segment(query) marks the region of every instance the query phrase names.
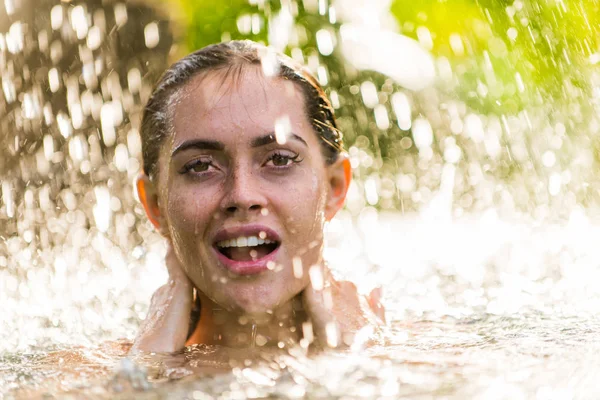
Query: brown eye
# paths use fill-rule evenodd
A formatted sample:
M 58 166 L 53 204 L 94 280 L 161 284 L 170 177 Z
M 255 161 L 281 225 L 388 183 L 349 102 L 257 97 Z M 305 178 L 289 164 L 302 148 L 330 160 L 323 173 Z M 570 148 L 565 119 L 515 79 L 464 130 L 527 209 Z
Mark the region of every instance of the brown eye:
M 208 170 L 209 164 L 207 163 L 201 162 L 197 162 L 199 163 L 196 163 L 189 169 L 195 172 L 203 172 L 207 170 Z
M 190 162 L 186 164 L 185 165 L 182 169 L 181 173 L 184 174 L 189 172 L 200 173 L 206 172 L 210 169 L 211 165 L 211 161 L 201 160 L 203 159 L 198 159 Z
M 267 161 L 267 165 L 269 165 L 274 168 L 282 168 L 291 167 L 292 164 L 298 163 L 302 161 L 299 157 L 299 155 L 294 153 L 288 154 L 281 152 L 270 155 Z
M 284 166 L 288 165 L 291 161 L 291 157 L 279 154 L 275 154 L 272 159 L 273 165 L 278 166 Z

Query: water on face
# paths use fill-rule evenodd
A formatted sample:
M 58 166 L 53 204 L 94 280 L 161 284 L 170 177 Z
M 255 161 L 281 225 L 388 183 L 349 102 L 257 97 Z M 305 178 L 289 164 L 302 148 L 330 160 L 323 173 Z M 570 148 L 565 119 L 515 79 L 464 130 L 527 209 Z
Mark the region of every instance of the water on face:
M 398 0 L 390 8 L 405 13 L 393 20 L 388 2 L 337 1 L 245 2 L 218 35 L 265 39 L 307 65 L 327 90 L 339 119 L 356 177 L 344 212 L 328 226 L 326 256 L 337 275 L 356 281 L 364 292 L 381 284 L 389 323 L 381 346 L 308 354 L 301 348 L 236 350 L 198 345 L 180 354 L 124 358 L 154 290 L 166 280 L 163 242 L 152 231 L 132 193 L 131 183 L 140 170 L 139 115 L 156 78 L 166 66 L 172 40 L 166 19 L 149 6 L 91 0 L 78 2 L 6 0 L 0 16 L 0 70 L 2 78 L 0 101 L 0 294 L 0 397 L 147 398 L 420 398 L 551 399 L 598 398 L 598 290 L 597 197 L 595 138 L 599 132 L 596 107 L 598 95 L 596 2 L 583 6 L 518 1 L 507 7 L 466 7 L 454 11 L 472 23 L 468 28 L 440 23 L 428 1 L 417 7 Z M 262 71 L 272 75 L 273 65 L 266 55 Z M 208 7 L 196 1 L 188 9 Z

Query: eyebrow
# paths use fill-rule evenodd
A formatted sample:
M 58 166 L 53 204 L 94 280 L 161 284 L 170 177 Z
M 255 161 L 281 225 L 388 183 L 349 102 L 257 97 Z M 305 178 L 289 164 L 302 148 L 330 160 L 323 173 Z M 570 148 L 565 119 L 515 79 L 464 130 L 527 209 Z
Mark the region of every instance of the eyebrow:
M 190 149 L 213 150 L 224 150 L 224 144 L 220 142 L 210 140 L 194 139 L 186 141 L 179 145 L 174 149 L 172 153 L 172 157 L 178 153 Z
M 276 138 L 275 134 L 269 134 L 264 136 L 253 139 L 251 143 L 251 147 L 255 148 L 267 145 L 276 142 Z M 306 141 L 302 138 L 294 133 L 290 133 L 287 138 L 290 138 L 302 143 L 307 147 L 309 146 Z
M 218 141 L 198 139 L 194 139 L 183 142 L 173 150 L 171 157 L 173 157 L 180 152 L 191 149 L 212 150 L 222 151 L 225 147 L 223 143 Z M 276 142 L 276 136 L 272 133 L 253 139 L 250 144 L 253 148 L 265 146 L 270 144 Z M 301 143 L 308 147 L 307 143 L 303 138 L 291 132 L 288 137 Z

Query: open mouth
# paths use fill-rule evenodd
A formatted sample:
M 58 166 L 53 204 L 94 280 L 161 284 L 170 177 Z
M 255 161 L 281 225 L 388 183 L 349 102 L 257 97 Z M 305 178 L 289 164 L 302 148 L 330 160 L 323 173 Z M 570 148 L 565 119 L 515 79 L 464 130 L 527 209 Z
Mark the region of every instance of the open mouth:
M 216 243 L 216 247 L 219 252 L 229 259 L 235 261 L 256 261 L 267 256 L 277 249 L 280 244 L 278 241 L 260 237 L 258 236 L 242 236 L 234 238 L 220 241 Z

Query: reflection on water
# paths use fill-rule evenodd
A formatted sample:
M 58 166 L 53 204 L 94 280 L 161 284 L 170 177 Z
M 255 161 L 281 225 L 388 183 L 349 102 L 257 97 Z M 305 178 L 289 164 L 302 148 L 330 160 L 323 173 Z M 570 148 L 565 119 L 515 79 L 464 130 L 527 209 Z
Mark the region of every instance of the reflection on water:
M 131 181 L 139 171 L 139 114 L 155 79 L 165 67 L 172 43 L 167 21 L 151 6 L 115 1 L 6 0 L 0 16 L 0 147 L 0 392 L 0 398 L 70 392 L 74 398 L 243 398 L 247 397 L 316 398 L 412 398 L 559 399 L 598 398 L 598 321 L 595 315 L 600 307 L 597 239 L 600 228 L 589 206 L 597 203 L 596 156 L 593 144 L 600 127 L 597 117 L 598 75 L 591 67 L 599 61 L 593 37 L 576 43 L 552 23 L 574 11 L 562 3 L 516 2 L 501 12 L 510 17 L 498 21 L 508 36 L 496 37 L 489 26 L 476 25 L 474 37 L 451 34 L 449 44 L 458 60 L 426 52 L 440 46 L 420 13 L 415 21 L 394 21 L 387 1 L 284 1 L 270 9 L 265 1 L 250 1 L 245 11 L 232 20 L 238 32 L 220 31 L 221 36 L 263 37 L 309 67 L 328 91 L 345 134 L 356 179 L 349 195 L 347 211 L 329 226 L 327 257 L 338 274 L 360 283 L 363 292 L 383 283 L 390 327 L 384 346 L 354 351 L 305 355 L 299 348 L 250 353 L 200 345 L 176 356 L 149 355 L 135 360 L 122 359 L 131 339 L 145 314 L 152 291 L 166 279 L 163 263 L 164 249 L 132 196 Z M 526 40 L 528 52 L 539 48 L 542 33 L 551 53 L 534 53 L 563 73 L 575 67 L 581 88 L 569 80 L 555 98 L 524 72 L 506 78 L 504 59 L 516 56 L 510 47 Z M 592 14 L 582 6 L 574 12 L 588 21 L 588 32 L 597 32 Z M 518 100 L 539 99 L 523 110 L 508 105 L 518 93 Z M 483 76 L 462 89 L 472 67 Z M 542 222 L 549 216 L 560 216 L 563 223 Z M 522 209 L 533 212 L 530 218 L 517 213 Z M 546 12 L 556 18 L 539 19 Z

